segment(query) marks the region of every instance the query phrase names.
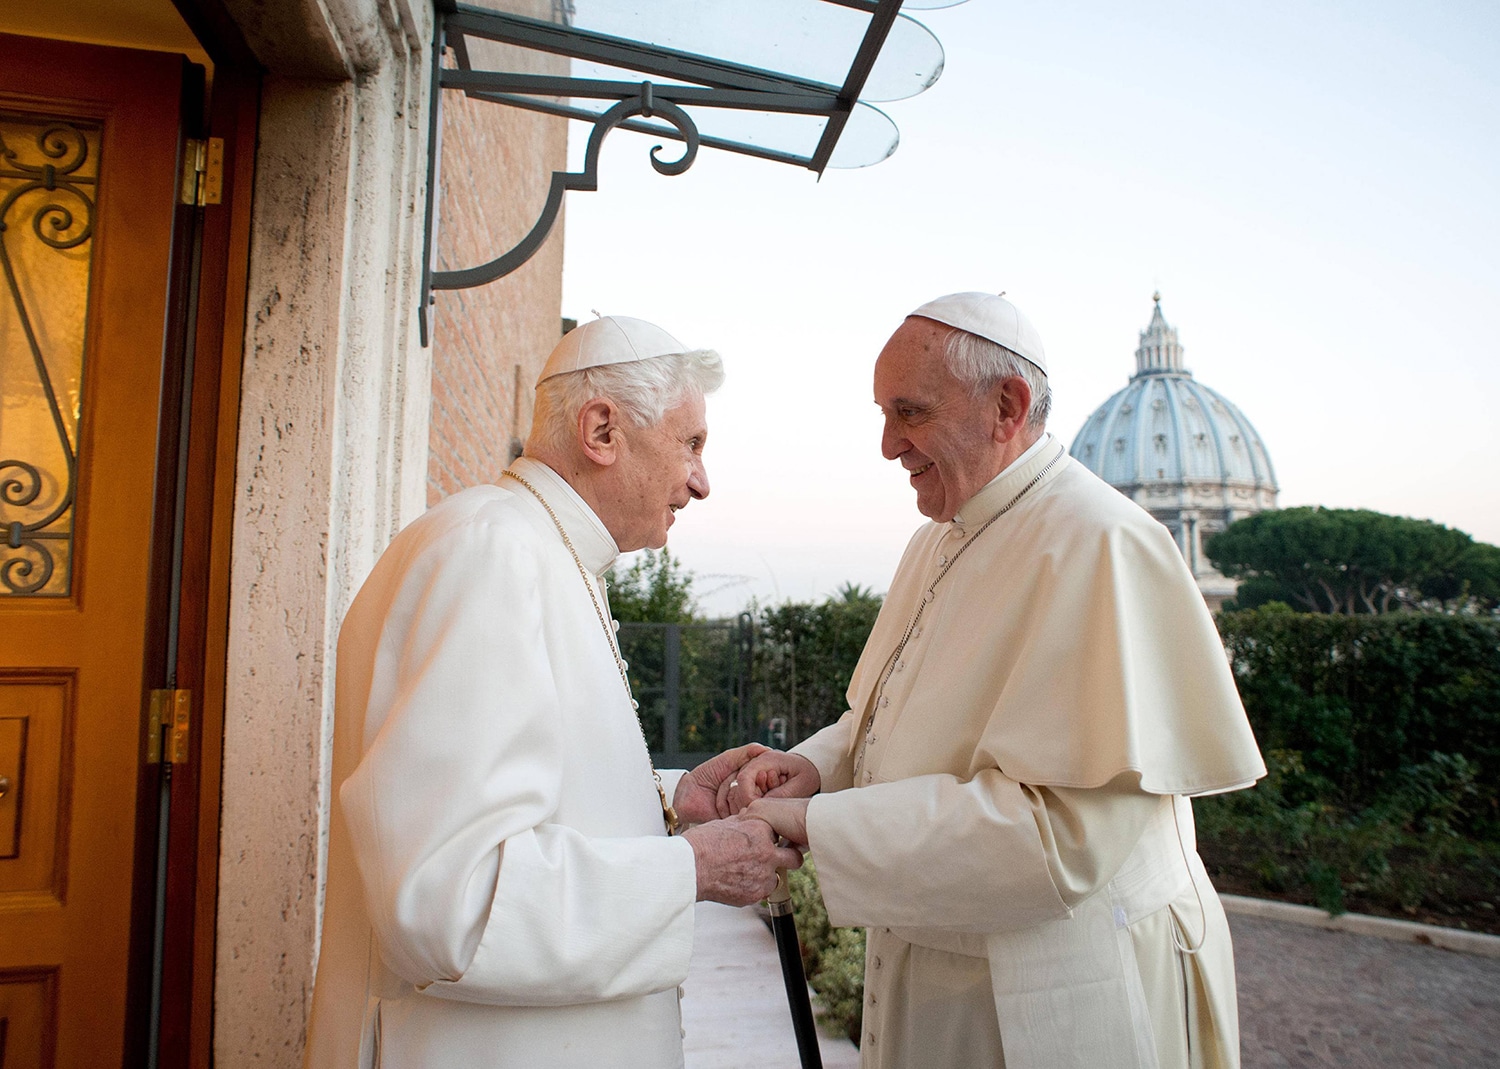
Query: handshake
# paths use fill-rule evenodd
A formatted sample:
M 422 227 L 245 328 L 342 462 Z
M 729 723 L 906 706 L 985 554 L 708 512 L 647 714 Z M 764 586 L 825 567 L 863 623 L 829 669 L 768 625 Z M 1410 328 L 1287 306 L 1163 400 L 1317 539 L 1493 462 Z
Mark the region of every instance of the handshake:
M 693 847 L 696 862 L 698 899 L 742 906 L 763 899 L 775 888 L 777 868 L 792 869 L 801 866 L 801 851 L 807 844 L 806 818 L 807 800 L 820 789 L 821 776 L 808 759 L 753 743 L 724 752 L 685 774 L 676 788 L 672 804 L 681 820 L 690 827 L 682 835 Z

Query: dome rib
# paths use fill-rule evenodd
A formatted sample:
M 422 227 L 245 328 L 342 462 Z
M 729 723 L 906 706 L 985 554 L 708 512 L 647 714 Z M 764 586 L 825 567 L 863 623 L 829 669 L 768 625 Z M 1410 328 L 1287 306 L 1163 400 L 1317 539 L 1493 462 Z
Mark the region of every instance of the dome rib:
M 1213 462 L 1217 477 L 1216 481 L 1222 486 L 1227 486 L 1231 478 L 1221 429 L 1218 421 L 1212 418 L 1213 407 L 1211 402 L 1204 395 L 1207 391 L 1194 381 L 1188 380 L 1183 383 L 1184 389 L 1188 391 L 1204 414 L 1203 422 L 1213 436 L 1214 457 Z M 1207 472 L 1199 473 L 1194 471 L 1193 476 L 1198 479 L 1214 479 L 1214 473 Z
M 1187 453 L 1187 441 L 1188 435 L 1185 418 L 1177 391 L 1171 386 L 1165 377 L 1162 381 L 1163 392 L 1169 409 L 1173 432 L 1173 439 L 1169 444 L 1175 453 L 1176 469 L 1171 476 L 1171 481 L 1182 482 L 1187 479 L 1190 469 Z

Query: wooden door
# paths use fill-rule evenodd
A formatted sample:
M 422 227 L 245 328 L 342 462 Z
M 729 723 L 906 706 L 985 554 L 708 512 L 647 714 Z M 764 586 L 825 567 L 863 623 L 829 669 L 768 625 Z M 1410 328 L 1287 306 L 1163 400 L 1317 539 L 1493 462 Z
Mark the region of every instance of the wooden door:
M 179 57 L 0 35 L 0 426 L 0 788 L 0 1066 L 119 1067 L 149 1005 L 154 884 L 151 795 L 143 768 L 151 652 L 160 649 L 163 551 L 158 460 L 164 374 L 178 189 L 184 61 Z

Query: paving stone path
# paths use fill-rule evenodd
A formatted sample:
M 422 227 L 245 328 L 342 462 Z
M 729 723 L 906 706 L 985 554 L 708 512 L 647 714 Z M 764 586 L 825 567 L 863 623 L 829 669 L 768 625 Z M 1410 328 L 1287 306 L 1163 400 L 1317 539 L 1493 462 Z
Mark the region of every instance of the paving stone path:
M 1500 959 L 1231 913 L 1238 973 L 1243 1069 L 1500 1069 Z M 683 1005 L 688 1069 L 745 1069 L 752 1066 L 791 1067 L 797 1065 L 773 941 L 754 911 L 699 904 L 697 943 Z M 824 1038 L 824 1062 L 827 1069 L 857 1069 L 858 1053 L 850 1042 Z
M 1425 1069 L 1475 1069 L 1500 1066 L 1500 959 L 1448 951 L 1427 946 L 1230 914 L 1238 976 L 1243 1069 L 1364 1069 L 1368 1067 L 1421 1067 Z
M 712 903 L 699 903 L 696 908 L 694 949 L 682 1003 L 686 1069 L 797 1069 L 799 1060 L 774 937 L 754 909 L 737 909 Z M 859 1069 L 859 1052 L 850 1040 L 821 1035 L 820 1044 L 824 1069 Z

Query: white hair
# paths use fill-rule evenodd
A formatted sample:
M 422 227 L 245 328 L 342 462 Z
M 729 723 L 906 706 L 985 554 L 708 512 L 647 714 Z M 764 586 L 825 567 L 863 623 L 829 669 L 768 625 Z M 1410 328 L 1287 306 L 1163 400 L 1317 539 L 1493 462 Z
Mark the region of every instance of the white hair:
M 720 356 L 712 350 L 697 350 L 629 362 L 586 368 L 554 376 L 538 383 L 530 443 L 551 448 L 564 448 L 576 433 L 578 413 L 587 402 L 602 395 L 615 403 L 628 422 L 638 428 L 658 424 L 665 414 L 693 394 L 705 395 L 719 388 L 725 378 Z
M 1051 407 L 1051 395 L 1048 377 L 1039 367 L 1010 350 L 990 340 L 960 329 L 952 329 L 945 342 L 944 359 L 948 371 L 966 385 L 973 397 L 981 397 L 1006 378 L 1021 377 L 1031 390 L 1031 402 L 1027 417 L 1028 425 L 1039 430 L 1044 428 Z

